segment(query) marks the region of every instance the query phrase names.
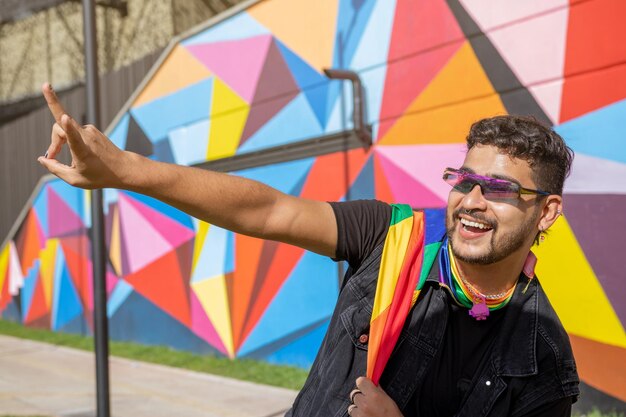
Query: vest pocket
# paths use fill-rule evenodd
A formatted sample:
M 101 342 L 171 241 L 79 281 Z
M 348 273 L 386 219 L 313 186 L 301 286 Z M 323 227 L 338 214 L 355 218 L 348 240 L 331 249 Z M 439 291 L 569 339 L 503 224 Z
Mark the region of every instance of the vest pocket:
M 340 316 L 344 329 L 355 347 L 361 350 L 367 351 L 368 349 L 371 313 L 371 309 L 367 304 L 366 300 L 361 300 L 361 301 L 348 307 Z

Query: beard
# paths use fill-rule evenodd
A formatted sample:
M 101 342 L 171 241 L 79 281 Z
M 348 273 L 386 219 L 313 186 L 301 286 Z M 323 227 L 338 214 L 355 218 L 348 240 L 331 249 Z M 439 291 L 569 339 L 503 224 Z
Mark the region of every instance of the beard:
M 533 216 L 529 217 L 526 221 L 504 236 L 499 236 L 497 223 L 482 216 L 481 213 L 472 213 L 472 217 L 487 223 L 492 227 L 492 234 L 487 248 L 482 254 L 470 255 L 462 255 L 455 247 L 455 242 L 453 236 L 456 223 L 447 218 L 447 235 L 454 257 L 468 264 L 485 265 L 496 263 L 506 258 L 524 246 L 528 239 L 530 234 L 535 233 L 534 226 L 539 214 L 538 209 Z M 452 219 L 457 219 L 461 210 L 460 209 L 454 212 Z

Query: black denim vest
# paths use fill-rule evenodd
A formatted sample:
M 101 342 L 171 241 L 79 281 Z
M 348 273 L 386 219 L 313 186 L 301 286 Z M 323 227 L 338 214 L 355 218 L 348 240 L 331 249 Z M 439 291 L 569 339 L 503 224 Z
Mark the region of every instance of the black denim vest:
M 543 404 L 565 397 L 578 395 L 578 377 L 568 337 L 537 280 L 533 279 L 524 294 L 525 284 L 518 286 L 504 316 L 502 326 L 489 358 L 477 373 L 458 417 L 517 416 Z M 355 386 L 355 379 L 366 374 L 367 342 L 363 343 L 368 332 L 383 247 L 382 243 L 363 262 L 357 271 L 348 270 L 329 328 L 304 386 L 286 417 L 346 417 L 349 404 L 349 393 Z M 430 364 L 441 344 L 447 322 L 448 310 L 445 289 L 438 284 L 438 267 L 436 261 L 417 302 L 409 316 L 396 346 L 381 378 L 380 385 L 402 410 L 406 407 L 414 393 L 419 391 Z

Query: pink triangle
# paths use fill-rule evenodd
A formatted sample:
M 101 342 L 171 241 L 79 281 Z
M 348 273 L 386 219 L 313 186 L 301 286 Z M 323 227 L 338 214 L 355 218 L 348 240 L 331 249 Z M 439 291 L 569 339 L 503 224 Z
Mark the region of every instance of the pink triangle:
M 378 146 L 376 150 L 378 154 L 383 155 L 396 166 L 401 168 L 405 173 L 422 184 L 427 185 L 428 189 L 437 196 L 439 200 L 447 201 L 448 195 L 451 187 L 442 180 L 443 171 L 446 167 L 459 168 L 463 163 L 466 152 L 466 144 L 443 144 L 441 145 L 424 145 Z
M 382 155 L 379 156 L 380 161 L 387 178 L 394 197 L 397 202 L 408 204 L 415 208 L 440 208 L 446 205 L 445 201 L 440 198 L 425 187 L 400 168 L 395 165 L 388 159 Z
M 265 62 L 265 58 L 272 40 L 272 35 L 262 35 L 240 40 L 191 45 L 187 48 L 193 55 L 243 98 L 246 102 L 251 103 L 253 98 L 257 83 Z
M 194 291 L 189 291 L 191 302 L 191 307 L 192 331 L 198 336 L 222 353 L 227 356 L 228 352 L 203 308 Z
M 164 239 L 142 215 L 133 206 L 124 194 L 120 193 L 119 203 L 120 219 L 120 226 L 124 231 L 126 255 L 129 262 L 130 269 L 129 273 L 135 272 L 169 252 L 172 248 L 168 241 Z
M 515 22 L 528 19 L 538 15 L 550 13 L 551 11 L 562 8 L 566 8 L 569 4 L 569 0 L 529 0 L 508 2 L 499 0 L 460 0 L 460 2 L 480 28 L 485 32 L 491 29 Z
M 191 239 L 195 236 L 195 232 L 185 227 L 180 223 L 164 215 L 150 207 L 130 197 L 126 196 L 127 201 L 145 218 L 160 235 L 168 241 L 173 248 L 180 246 L 183 243 Z
M 541 84 L 562 78 L 564 70 L 568 20 L 569 13 L 567 7 L 553 12 L 537 16 L 531 19 L 492 30 L 487 35 L 503 58 L 522 83 L 526 86 Z M 530 49 L 528 45 L 534 45 Z
M 49 237 L 54 237 L 65 236 L 80 230 L 85 229 L 81 219 L 61 198 L 50 186 L 48 189 L 48 221 Z
M 528 89 L 548 116 L 555 125 L 559 124 L 560 117 L 560 113 L 563 89 L 563 78 L 549 83 L 544 83 L 533 86 Z

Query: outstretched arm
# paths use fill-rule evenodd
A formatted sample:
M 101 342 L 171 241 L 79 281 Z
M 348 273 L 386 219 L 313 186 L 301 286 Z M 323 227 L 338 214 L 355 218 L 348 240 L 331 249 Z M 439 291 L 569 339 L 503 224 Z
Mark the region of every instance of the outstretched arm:
M 70 184 L 84 189 L 107 188 L 118 188 L 145 194 L 163 201 L 195 217 L 224 228 L 247 235 L 289 243 L 328 256 L 335 256 L 337 241 L 337 228 L 334 213 L 328 203 L 294 197 L 255 181 L 227 174 L 154 161 L 131 152 L 120 150 L 103 134 L 92 125 L 81 126 L 66 113 L 49 84 L 44 84 L 43 94 L 56 121 L 52 129 L 51 143 L 45 157 L 41 157 L 37 160 L 51 172 Z M 72 160 L 69 166 L 58 162 L 55 158 L 65 143 L 69 148 Z

